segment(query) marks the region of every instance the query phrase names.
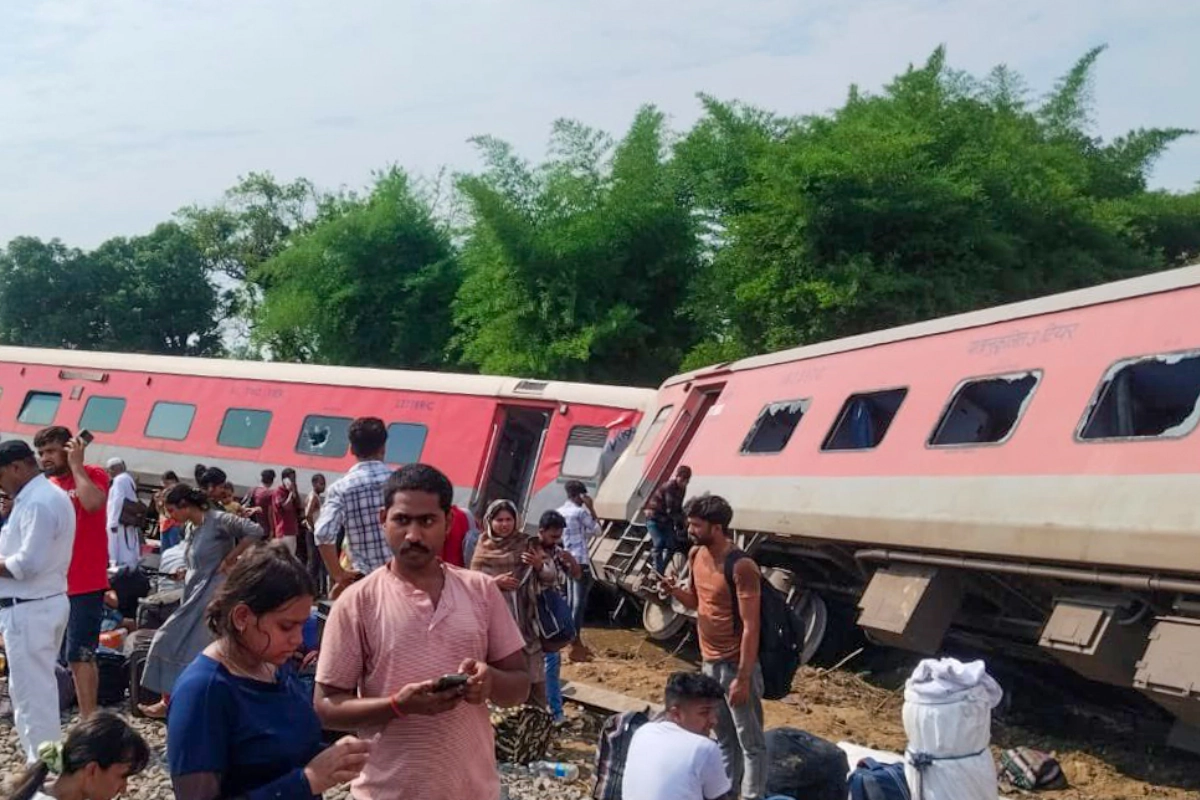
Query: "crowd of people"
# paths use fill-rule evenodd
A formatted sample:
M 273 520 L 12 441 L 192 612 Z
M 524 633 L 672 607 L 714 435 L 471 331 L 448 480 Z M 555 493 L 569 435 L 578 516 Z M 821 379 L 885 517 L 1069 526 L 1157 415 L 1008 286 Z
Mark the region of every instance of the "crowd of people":
M 562 507 L 543 513 L 530 536 L 513 501 L 497 499 L 476 519 L 455 505 L 452 482 L 432 465 L 411 464 L 394 471 L 384 463 L 388 432 L 381 419 L 356 418 L 347 432 L 355 466 L 330 485 L 318 474 L 305 498 L 291 469 L 262 471 L 260 484 L 240 500 L 222 469 L 196 465 L 194 486 L 167 472 L 154 499 L 163 565 L 181 551 L 182 602 L 153 635 L 141 684 L 162 698 L 140 708 L 145 715 L 167 719 L 168 765 L 178 799 L 311 797 L 349 779 L 356 799 L 498 797 L 499 784 L 487 706 L 537 705 L 561 721 L 560 649 L 576 661 L 592 657 L 579 634 L 592 582 L 587 543 L 600 527 L 585 485 L 568 481 Z M 134 565 L 142 552 L 136 485 L 119 457 L 102 469 L 85 463 L 87 440 L 54 426 L 38 432 L 32 449 L 21 441 L 0 442 L 0 488 L 7 497 L 0 539 L 0 633 L 5 639 L 15 726 L 33 775 L 60 734 L 54 664 L 60 659 L 70 665 L 83 722 L 53 753 L 94 760 L 93 778 L 119 762 L 124 777 L 145 766 L 140 748 L 71 748 L 79 737 L 125 723 L 97 711 L 96 648 L 109 591 L 108 570 Z M 656 565 L 662 573 L 677 552 L 686 552 L 693 583 L 662 577 L 663 590 L 698 612 L 704 675 L 673 679 L 667 698 L 704 699 L 710 709 L 729 786 L 716 779 L 709 754 L 702 763 L 673 729 L 647 741 L 646 751 L 703 767 L 699 793 L 670 796 L 700 800 L 721 796 L 761 798 L 763 781 L 762 678 L 756 670 L 759 573 L 749 558 L 737 561 L 733 593 L 723 577 L 732 511 L 722 499 L 705 495 L 682 506 L 690 471 L 685 467 L 651 499 Z M 566 640 L 546 638 L 547 592 L 566 606 Z M 318 649 L 312 635 L 314 602 L 322 596 L 333 600 Z M 471 757 L 444 765 L 445 744 L 452 742 Z M 325 730 L 350 734 L 324 747 Z M 60 771 L 59 786 L 69 794 L 71 769 Z M 627 782 L 656 769 L 634 765 Z M 666 797 L 634 789 L 627 797 Z M 683 530 L 699 546 L 687 551 Z

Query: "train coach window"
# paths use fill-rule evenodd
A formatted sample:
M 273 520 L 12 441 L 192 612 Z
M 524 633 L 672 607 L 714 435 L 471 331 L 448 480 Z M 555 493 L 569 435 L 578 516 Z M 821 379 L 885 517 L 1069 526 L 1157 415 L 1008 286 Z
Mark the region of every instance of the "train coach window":
M 117 397 L 92 396 L 88 400 L 79 419 L 79 429 L 94 432 L 109 433 L 116 432 L 126 406 L 126 399 Z
M 560 472 L 561 476 L 581 478 L 592 478 L 597 474 L 608 438 L 607 428 L 591 426 L 576 426 L 571 429 L 564 453 Z
M 296 444 L 296 452 L 307 455 L 338 458 L 344 456 L 348 449 L 348 429 L 351 422 L 349 418 L 314 415 L 309 415 L 305 419 Z
M 34 425 L 52 425 L 63 395 L 56 393 L 31 391 L 27 394 L 18 417 L 19 422 Z
M 1200 396 L 1200 350 L 1187 353 L 1124 360 L 1109 368 L 1096 391 L 1078 433 L 1080 440 L 1093 440 L 1140 438 L 1180 438 L 1194 430 L 1200 417 L 1197 407 Z
M 740 450 L 741 454 L 761 454 L 781 452 L 786 446 L 794 431 L 810 404 L 810 399 L 804 399 L 767 404 L 759 414 L 743 442 Z
M 190 404 L 163 401 L 155 403 L 145 429 L 145 436 L 152 438 L 159 438 L 175 440 L 184 440 L 187 436 L 194 418 L 196 407 Z
M 273 414 L 269 411 L 251 409 L 231 408 L 226 411 L 221 428 L 218 434 L 218 444 L 234 447 L 256 449 L 261 448 L 270 425 Z
M 645 436 L 640 443 L 636 451 L 636 455 L 643 456 L 648 453 L 658 437 L 661 430 L 669 419 L 674 406 L 668 405 L 663 407 L 659 410 L 648 428 Z
M 1001 443 L 1011 435 L 1024 409 L 1028 403 L 1041 376 L 1040 370 L 968 380 L 958 386 L 928 442 L 929 446 L 946 446 Z
M 425 425 L 410 423 L 394 423 L 388 426 L 388 438 L 385 459 L 387 463 L 401 465 L 415 463 L 419 461 L 427 435 L 427 429 Z
M 822 446 L 821 450 L 859 450 L 872 449 L 880 444 L 907 394 L 907 388 L 896 389 L 851 395 L 845 402 L 834 425 L 828 434 Z

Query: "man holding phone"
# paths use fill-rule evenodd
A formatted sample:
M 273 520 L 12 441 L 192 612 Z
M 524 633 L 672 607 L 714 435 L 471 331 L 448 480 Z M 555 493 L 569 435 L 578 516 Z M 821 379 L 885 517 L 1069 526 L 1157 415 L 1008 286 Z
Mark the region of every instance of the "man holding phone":
M 107 567 L 109 559 L 106 503 L 110 479 L 104 468 L 84 464 L 88 436 L 76 437 L 65 427 L 53 426 L 41 430 L 34 436 L 34 446 L 44 474 L 70 497 L 75 511 L 75 533 L 71 560 L 67 576 L 67 591 L 70 609 L 64 645 L 64 652 L 74 680 L 81 719 L 85 720 L 96 710 L 99 682 L 96 654 L 105 611 L 104 595 L 108 587 Z
M 296 470 L 291 468 L 284 468 L 281 475 L 282 479 L 280 486 L 276 487 L 271 498 L 273 506 L 274 530 L 275 538 L 281 539 L 293 556 L 297 554 L 298 539 L 302 511 L 300 497 L 296 484 Z
M 580 567 L 578 577 L 568 577 L 568 602 L 572 612 L 577 637 L 572 645 L 569 656 L 573 662 L 589 661 L 594 657 L 582 639 L 582 629 L 588 599 L 593 582 L 590 566 L 589 547 L 591 538 L 600 530 L 592 500 L 587 493 L 587 487 L 581 481 L 572 480 L 565 483 L 567 502 L 557 510 L 567 522 L 562 539 L 563 545 Z

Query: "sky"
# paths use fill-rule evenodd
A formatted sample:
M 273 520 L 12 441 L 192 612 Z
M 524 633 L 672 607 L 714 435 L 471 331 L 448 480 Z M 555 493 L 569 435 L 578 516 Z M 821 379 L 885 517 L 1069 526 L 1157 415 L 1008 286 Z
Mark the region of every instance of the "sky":
M 698 91 L 791 114 L 819 113 L 841 105 L 852 82 L 869 92 L 945 43 L 950 66 L 979 74 L 1002 62 L 1021 72 L 1034 91 L 1043 94 L 1091 45 L 1109 44 L 1095 71 L 1095 132 L 1107 138 L 1141 126 L 1200 127 L 1200 4 L 1191 0 L 657 0 L 322 0 L 4 0 L 0 7 L 0 243 L 25 234 L 91 248 L 110 236 L 143 234 L 183 205 L 211 203 L 248 171 L 270 171 L 283 181 L 305 176 L 324 188 L 361 187 L 376 170 L 395 163 L 419 174 L 473 169 L 479 165 L 468 137 L 486 133 L 508 140 L 526 157 L 541 157 L 552 121 L 566 116 L 620 134 L 642 104 L 653 103 L 669 115 L 675 128 L 686 128 L 699 114 Z M 1200 136 L 1177 143 L 1155 168 L 1154 186 L 1189 191 L 1200 181 Z

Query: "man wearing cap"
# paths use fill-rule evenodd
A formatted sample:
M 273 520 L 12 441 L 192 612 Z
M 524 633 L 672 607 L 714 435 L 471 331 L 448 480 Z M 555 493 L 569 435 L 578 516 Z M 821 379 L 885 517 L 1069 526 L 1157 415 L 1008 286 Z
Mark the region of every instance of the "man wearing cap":
M 14 723 L 28 763 L 37 761 L 37 747 L 43 742 L 60 740 L 59 701 L 55 665 L 68 620 L 67 573 L 72 557 L 76 516 L 70 498 L 43 475 L 31 447 L 21 441 L 0 442 L 0 489 L 13 498 L 12 512 L 0 535 L 0 632 L 4 639 L 9 671 L 9 692 L 14 711 Z
M 120 457 L 112 457 L 106 463 L 107 472 L 112 481 L 108 494 L 107 505 L 108 557 L 111 564 L 117 567 L 137 565 L 140 559 L 141 543 L 141 531 L 135 526 L 122 524 L 121 518 L 125 503 L 138 501 L 136 485 L 133 478 L 128 472 L 125 464 Z

